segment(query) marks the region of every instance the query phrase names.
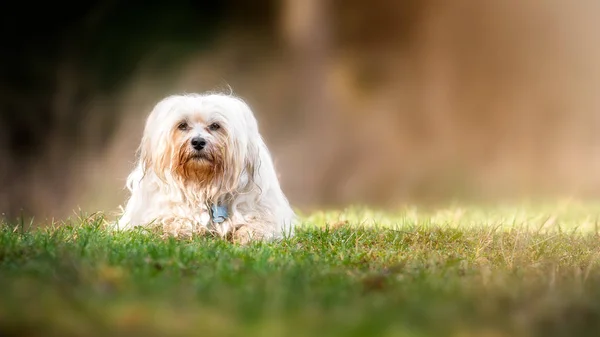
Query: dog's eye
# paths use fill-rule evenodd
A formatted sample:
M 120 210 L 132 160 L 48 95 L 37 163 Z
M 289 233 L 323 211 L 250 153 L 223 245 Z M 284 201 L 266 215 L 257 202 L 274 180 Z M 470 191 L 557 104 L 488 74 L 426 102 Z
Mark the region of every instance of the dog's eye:
M 188 129 L 188 125 L 187 122 L 181 122 L 178 126 L 177 128 L 180 130 L 184 131 Z
M 217 123 L 213 123 L 209 125 L 209 129 L 212 131 L 216 131 L 216 130 L 220 129 L 220 125 Z

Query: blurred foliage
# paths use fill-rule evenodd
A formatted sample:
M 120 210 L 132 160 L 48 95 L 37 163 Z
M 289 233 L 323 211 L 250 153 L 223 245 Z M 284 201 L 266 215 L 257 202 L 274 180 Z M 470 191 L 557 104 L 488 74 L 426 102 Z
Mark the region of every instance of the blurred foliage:
M 39 216 L 63 217 L 77 207 L 106 210 L 122 202 L 120 191 L 141 132 L 143 114 L 162 96 L 176 91 L 200 91 L 220 88 L 225 83 L 252 105 L 277 164 L 284 190 L 294 205 L 302 209 L 358 204 L 392 207 L 408 201 L 421 203 L 454 198 L 477 200 L 552 195 L 586 197 L 600 196 L 600 139 L 598 133 L 600 101 L 594 90 L 600 81 L 596 27 L 600 5 L 593 2 L 569 3 L 554 1 L 540 3 L 463 1 L 319 0 L 128 1 L 107 0 L 70 4 L 59 2 L 32 5 L 0 3 L 0 37 L 4 38 L 0 55 L 0 158 L 0 211 L 17 216 L 22 208 Z
M 227 18 L 227 9 L 233 1 L 98 1 L 74 3 L 58 2 L 39 4 L 33 12 L 29 3 L 3 4 L 0 10 L 1 32 L 5 50 L 0 55 L 0 79 L 3 91 L 0 121 L 8 133 L 10 155 L 19 156 L 36 153 L 52 133 L 48 131 L 59 126 L 60 122 L 68 123 L 71 137 L 76 138 L 78 125 L 86 118 L 85 102 L 92 92 L 111 93 L 123 85 L 141 60 L 158 46 L 159 54 L 155 60 L 162 70 L 175 64 L 190 51 L 205 47 L 222 27 Z M 76 93 L 67 98 L 72 101 L 70 112 L 53 111 L 53 101 L 63 81 L 76 81 Z M 110 132 L 112 123 L 107 123 L 104 131 Z M 62 114 L 67 114 L 67 118 L 58 118 Z M 110 120 L 114 120 L 113 116 L 106 116 Z

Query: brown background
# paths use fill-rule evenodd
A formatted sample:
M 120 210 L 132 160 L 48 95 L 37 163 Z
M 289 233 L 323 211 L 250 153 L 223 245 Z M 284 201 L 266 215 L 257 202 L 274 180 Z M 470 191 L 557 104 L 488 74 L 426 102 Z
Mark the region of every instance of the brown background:
M 211 42 L 179 48 L 167 43 L 152 44 L 127 70 L 130 75 L 109 92 L 90 85 L 81 99 L 82 83 L 96 83 L 90 69 L 79 61 L 87 56 L 68 51 L 52 65 L 56 76 L 48 102 L 52 102 L 54 116 L 68 109 L 87 112 L 77 126 L 77 137 L 65 139 L 60 135 L 71 134 L 68 114 L 45 140 L 44 150 L 24 161 L 5 148 L 2 170 L 4 187 L 0 196 L 0 206 L 14 216 L 21 208 L 40 218 L 69 216 L 74 210 L 114 212 L 126 196 L 122 185 L 132 165 L 145 118 L 154 104 L 166 95 L 183 91 L 232 90 L 251 104 L 276 163 L 285 191 L 294 205 L 303 210 L 363 203 L 391 208 L 403 203 L 437 202 L 463 198 L 476 201 L 525 196 L 564 196 L 597 197 L 600 191 L 600 17 L 599 1 L 546 1 L 409 0 L 405 1 L 365 0 L 289 1 L 229 1 L 221 24 L 204 30 Z M 29 96 L 8 94 L 14 84 L 6 80 L 3 84 L 4 102 L 26 102 Z M 179 58 L 165 66 L 165 55 L 177 52 Z M 95 22 L 88 12 L 86 22 Z M 207 5 L 205 16 L 211 18 Z

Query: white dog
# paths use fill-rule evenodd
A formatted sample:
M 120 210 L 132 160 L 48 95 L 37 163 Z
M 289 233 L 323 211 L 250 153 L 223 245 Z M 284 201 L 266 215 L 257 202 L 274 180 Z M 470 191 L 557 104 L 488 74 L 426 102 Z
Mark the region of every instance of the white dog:
M 249 239 L 275 239 L 294 234 L 295 215 L 280 187 L 271 156 L 260 134 L 256 120 L 249 106 L 239 98 L 230 95 L 212 94 L 187 94 L 170 96 L 159 102 L 148 116 L 139 150 L 139 158 L 135 168 L 128 177 L 126 185 L 131 194 L 123 213 L 117 224 L 118 229 L 130 229 L 136 226 L 161 226 L 166 232 L 176 235 L 188 235 L 192 233 L 212 232 L 224 237 L 242 234 Z

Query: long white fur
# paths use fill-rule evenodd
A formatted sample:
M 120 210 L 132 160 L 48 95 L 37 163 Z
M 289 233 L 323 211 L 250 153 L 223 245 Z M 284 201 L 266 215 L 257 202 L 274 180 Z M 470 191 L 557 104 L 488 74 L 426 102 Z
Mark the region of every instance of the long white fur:
M 249 106 L 241 99 L 232 95 L 209 93 L 205 94 L 185 94 L 169 96 L 159 102 L 148 116 L 139 150 L 138 162 L 128 177 L 126 185 L 131 194 L 123 214 L 116 224 L 118 229 L 125 230 L 140 226 L 162 226 L 175 234 L 192 232 L 204 229 L 226 236 L 235 226 L 244 225 L 262 239 L 275 239 L 294 235 L 295 215 L 281 189 L 270 153 L 260 134 L 256 120 Z M 226 159 L 224 173 L 202 188 L 181 179 L 174 170 L 176 158 L 165 158 L 168 147 L 177 144 L 170 144 L 172 131 L 182 119 L 195 113 L 208 120 L 219 120 L 229 135 L 225 149 Z M 229 211 L 229 219 L 221 224 L 212 223 L 208 209 L 215 202 L 226 205 Z M 210 134 L 203 134 L 207 141 L 211 141 Z

